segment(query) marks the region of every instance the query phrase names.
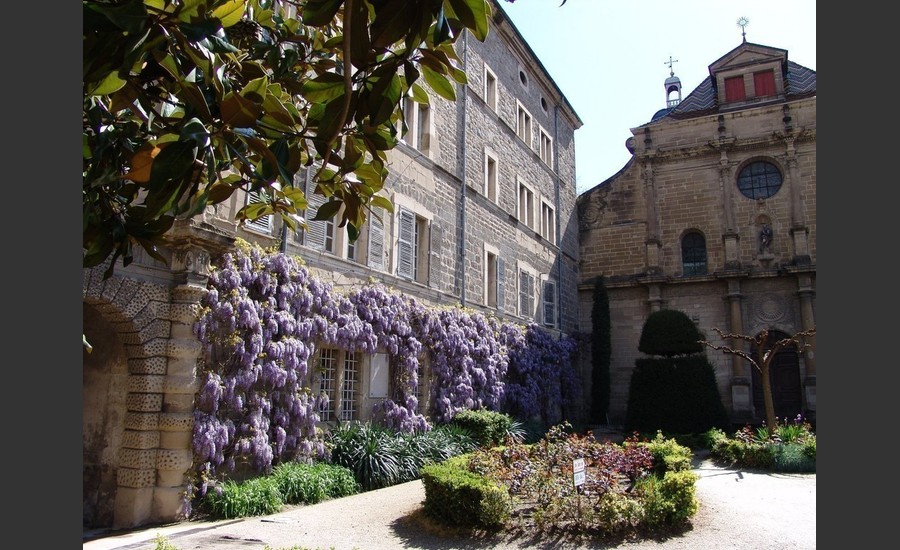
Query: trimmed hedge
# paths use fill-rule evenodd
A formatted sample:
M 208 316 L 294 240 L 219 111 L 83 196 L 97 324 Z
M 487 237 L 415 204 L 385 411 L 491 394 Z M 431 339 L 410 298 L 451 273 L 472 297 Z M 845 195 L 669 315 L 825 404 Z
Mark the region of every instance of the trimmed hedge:
M 505 438 L 512 425 L 513 418 L 506 414 L 484 409 L 477 410 L 462 410 L 453 417 L 451 424 L 464 429 L 470 433 L 480 447 L 491 447 L 504 443 Z
M 638 346 L 638 350 L 649 355 L 659 355 L 667 357 L 686 354 L 700 353 L 705 349 L 700 342 L 703 338 L 693 321 L 683 311 L 664 309 L 650 314 L 644 324 Z
M 668 434 L 681 433 L 702 433 L 714 427 L 730 429 L 730 422 L 717 385 L 714 368 L 705 355 L 675 358 L 641 358 L 636 360 L 631 379 L 625 425 L 625 430 L 629 432 L 653 433 L 660 430 Z
M 424 505 L 425 512 L 432 517 L 447 524 L 474 527 L 484 527 L 493 529 L 502 527 L 511 514 L 511 499 L 506 489 L 482 476 L 467 470 L 462 466 L 465 462 L 456 457 L 442 463 L 425 466 L 421 471 L 426 497 Z

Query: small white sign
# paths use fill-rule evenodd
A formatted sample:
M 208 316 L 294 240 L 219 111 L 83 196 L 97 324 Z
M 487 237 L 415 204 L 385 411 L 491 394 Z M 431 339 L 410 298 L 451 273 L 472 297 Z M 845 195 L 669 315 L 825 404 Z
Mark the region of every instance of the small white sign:
M 573 474 L 574 486 L 577 487 L 585 483 L 585 463 L 583 458 L 573 459 Z
M 582 469 L 582 471 L 578 471 L 574 473 L 574 486 L 577 487 L 583 485 L 585 482 L 585 473 Z

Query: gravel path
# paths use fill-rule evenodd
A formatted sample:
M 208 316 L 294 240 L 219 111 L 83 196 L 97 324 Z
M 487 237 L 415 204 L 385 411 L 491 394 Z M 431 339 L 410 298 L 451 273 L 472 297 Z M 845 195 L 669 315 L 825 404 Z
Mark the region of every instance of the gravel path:
M 529 534 L 478 538 L 456 537 L 430 529 L 420 519 L 425 494 L 421 480 L 312 505 L 294 507 L 270 516 L 212 522 L 189 522 L 110 536 L 83 543 L 84 550 L 109 550 L 114 549 L 157 550 L 154 538 L 160 534 L 179 550 L 426 550 L 486 549 L 507 550 L 527 548 L 562 550 L 609 548 L 666 550 L 671 549 L 780 549 L 804 550 L 816 548 L 816 474 L 785 474 L 722 468 L 703 458 L 696 458 L 694 470 L 699 476 L 697 491 L 700 508 L 684 532 L 657 539 L 610 543 L 582 542 L 544 536 L 537 538 Z

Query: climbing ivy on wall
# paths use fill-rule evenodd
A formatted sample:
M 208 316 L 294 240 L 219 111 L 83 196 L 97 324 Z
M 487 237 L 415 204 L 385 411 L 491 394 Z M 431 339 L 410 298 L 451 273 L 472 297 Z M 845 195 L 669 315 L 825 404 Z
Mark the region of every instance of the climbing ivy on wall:
M 242 242 L 212 271 L 195 330 L 205 350 L 192 437 L 196 469 L 201 481 L 212 480 L 221 469 L 231 471 L 240 465 L 262 473 L 283 461 L 325 458 L 318 413 L 327 398 L 308 385 L 315 350 L 323 345 L 366 354 L 382 351 L 389 354 L 398 384 L 392 397 L 376 405 L 372 415 L 377 422 L 401 432 L 428 431 L 432 422 L 449 422 L 459 410 L 480 409 L 507 411 L 522 418 L 540 416 L 546 421 L 557 421 L 573 388 L 577 386 L 572 368 L 575 344 L 567 337 L 557 339 L 536 324 L 523 326 L 460 307 L 427 307 L 380 284 L 371 283 L 343 293 L 312 276 L 299 259 Z M 416 412 L 419 360 L 428 354 L 432 376 L 429 417 Z

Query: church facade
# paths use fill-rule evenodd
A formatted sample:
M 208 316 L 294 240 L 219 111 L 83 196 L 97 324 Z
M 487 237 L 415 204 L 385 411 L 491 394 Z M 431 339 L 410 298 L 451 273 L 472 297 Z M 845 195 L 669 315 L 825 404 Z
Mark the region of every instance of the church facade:
M 708 342 L 749 349 L 736 339 L 723 341 L 716 332 L 754 336 L 768 329 L 769 343 L 815 327 L 816 263 L 816 73 L 789 60 L 786 50 L 744 42 L 709 65 L 709 76 L 682 101 L 680 80 L 672 73 L 664 83 L 667 103 L 649 122 L 634 129 L 626 144 L 633 156 L 618 173 L 578 197 L 578 211 L 581 265 L 579 289 L 581 327 L 590 328 L 594 285 L 601 274 L 609 297 L 612 346 L 609 422 L 621 426 L 626 412 L 629 386 L 643 324 L 651 312 L 664 308 L 681 310 L 693 319 Z M 772 384 L 776 416 L 794 418 L 798 413 L 814 421 L 816 406 L 816 366 L 813 350 L 793 347 L 778 353 L 772 364 Z M 760 376 L 747 360 L 707 348 L 724 402 L 734 422 L 755 421 L 764 417 Z M 592 375 L 589 356 L 582 366 L 587 384 Z

